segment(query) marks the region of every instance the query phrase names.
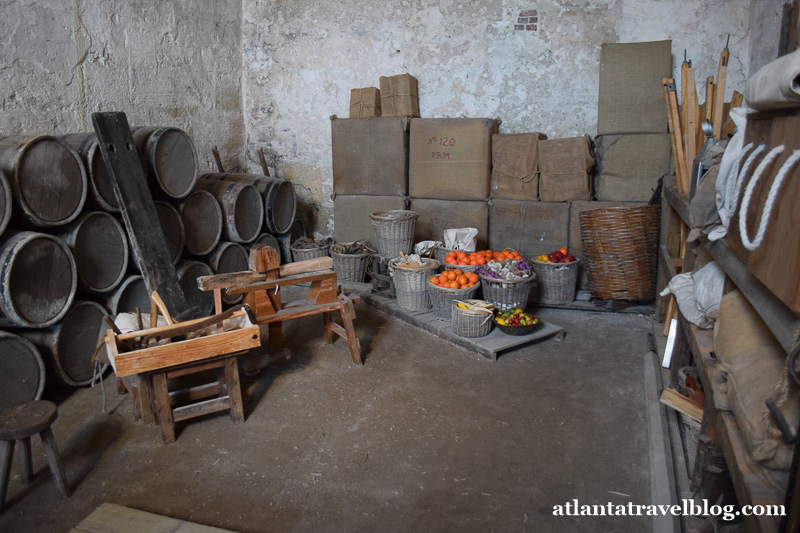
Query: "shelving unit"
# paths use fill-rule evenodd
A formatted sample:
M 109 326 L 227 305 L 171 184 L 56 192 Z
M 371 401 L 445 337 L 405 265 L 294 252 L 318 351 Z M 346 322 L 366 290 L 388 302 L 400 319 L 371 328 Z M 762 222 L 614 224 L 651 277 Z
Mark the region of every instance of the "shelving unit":
M 756 464 L 749 454 L 745 442 L 735 418 L 731 412 L 718 410 L 713 403 L 713 394 L 706 393 L 704 429 L 723 452 L 730 471 L 740 505 L 786 505 L 786 496 L 783 491 L 778 491 L 759 477 Z M 794 313 L 747 270 L 746 265 L 729 249 L 724 241 L 708 241 L 704 239 L 699 244 L 707 249 L 732 283 L 739 289 L 759 314 L 785 350 L 789 350 L 796 331 L 800 326 L 800 317 Z M 700 329 L 691 324 L 678 313 L 679 328 L 676 343 L 676 353 L 691 356 L 699 370 L 703 386 L 706 391 L 712 391 L 711 381 L 716 369 L 716 360 L 714 356 L 713 331 Z M 672 213 L 690 225 L 688 200 L 678 193 L 673 180 L 665 180 L 664 196 Z M 782 531 L 782 518 L 770 516 L 748 516 L 744 518 L 748 531 L 768 533 Z M 668 246 L 661 246 L 660 264 L 672 275 L 676 272 L 672 266 L 680 262 L 669 256 Z M 792 509 L 787 507 L 787 522 L 793 519 Z

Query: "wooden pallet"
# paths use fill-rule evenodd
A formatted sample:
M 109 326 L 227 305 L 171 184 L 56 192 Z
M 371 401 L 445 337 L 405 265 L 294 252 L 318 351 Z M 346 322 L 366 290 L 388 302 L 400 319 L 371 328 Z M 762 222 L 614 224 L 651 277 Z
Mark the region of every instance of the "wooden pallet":
M 495 328 L 486 336 L 477 338 L 468 338 L 460 336 L 452 332 L 449 321 L 444 321 L 437 318 L 432 309 L 424 311 L 407 311 L 400 308 L 396 300 L 372 294 L 364 294 L 361 299 L 379 311 L 429 332 L 454 344 L 468 349 L 496 362 L 500 353 L 544 339 L 549 338 L 559 341 L 564 338 L 565 332 L 563 328 L 551 323 L 545 323 L 532 334 L 519 336 L 509 335 Z

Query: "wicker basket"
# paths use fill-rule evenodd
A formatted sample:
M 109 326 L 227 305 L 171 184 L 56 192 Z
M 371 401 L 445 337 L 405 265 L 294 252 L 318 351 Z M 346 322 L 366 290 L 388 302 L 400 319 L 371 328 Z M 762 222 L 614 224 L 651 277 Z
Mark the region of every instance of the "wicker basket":
M 295 262 L 328 256 L 331 244 L 329 242 L 325 244 L 317 244 L 313 247 L 301 247 L 297 246 L 297 243 L 293 243 L 290 248 L 292 253 L 293 262 Z
M 532 268 L 536 275 L 537 284 L 539 288 L 539 293 L 538 298 L 539 302 L 549 304 L 564 304 L 574 302 L 577 287 L 578 269 L 578 260 L 567 263 L 548 263 L 532 261 Z
M 493 313 L 483 313 L 476 311 L 463 309 L 459 308 L 455 302 L 451 302 L 451 328 L 454 333 L 460 336 L 469 338 L 480 337 L 488 335 L 492 328 L 493 322 Z M 469 304 L 479 300 L 462 300 Z
M 373 254 L 367 252 L 360 254 L 343 254 L 332 251 L 330 253 L 332 258 L 333 268 L 337 275 L 337 281 L 364 282 L 367 268 Z
M 409 311 L 420 311 L 430 309 L 431 303 L 427 288 L 428 280 L 441 266 L 440 262 L 429 258 L 421 268 L 407 268 L 400 265 L 403 259 L 397 258 L 389 262 L 393 274 L 396 297 L 400 308 Z
M 479 273 L 479 277 L 482 283 L 484 300 L 488 301 L 494 304 L 497 309 L 504 311 L 510 309 L 526 307 L 532 284 L 536 278 L 535 272 L 528 277 L 516 280 L 502 280 L 491 278 Z
M 635 207 L 620 207 L 590 210 L 580 213 L 580 227 L 582 244 L 586 261 L 589 288 L 593 297 L 609 300 L 652 300 L 655 296 L 658 242 L 659 238 L 659 208 L 655 204 Z
M 435 316 L 441 320 L 450 320 L 454 300 L 465 300 L 473 297 L 480 286 L 480 280 L 474 286 L 461 289 L 454 289 L 441 287 L 432 283 L 428 279 L 427 284 L 427 288 Z
M 399 256 L 401 252 L 408 254 L 413 251 L 413 240 L 418 213 L 406 210 L 390 210 L 370 214 L 371 222 L 379 255 L 384 258 L 392 259 Z

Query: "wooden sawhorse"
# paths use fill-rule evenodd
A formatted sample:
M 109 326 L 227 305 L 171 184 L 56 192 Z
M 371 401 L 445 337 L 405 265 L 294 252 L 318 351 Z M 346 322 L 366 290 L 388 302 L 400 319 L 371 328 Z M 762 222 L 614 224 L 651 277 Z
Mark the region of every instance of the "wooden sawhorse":
M 348 342 L 353 362 L 358 365 L 362 364 L 359 341 L 355 333 L 353 322 L 355 315 L 354 304 L 359 302 L 360 298 L 337 293 L 337 278 L 330 257 L 314 259 L 280 266 L 277 251 L 267 246 L 252 249 L 250 256 L 250 266 L 252 270 L 248 272 L 215 275 L 198 278 L 198 285 L 201 289 L 214 291 L 216 313 L 221 312 L 222 304 L 221 291 L 225 290 L 228 295 L 244 294 L 244 301 L 254 313 L 257 325 L 267 324 L 269 333 L 268 350 L 269 359 L 255 369 L 244 368 L 245 372 L 252 370 L 258 371 L 270 361 L 283 355 L 282 321 L 322 313 L 325 340 L 331 344 L 337 334 Z M 310 289 L 306 299 L 285 303 L 281 300 L 280 287 L 310 283 Z M 333 311 L 341 315 L 342 325 L 335 323 L 332 318 Z

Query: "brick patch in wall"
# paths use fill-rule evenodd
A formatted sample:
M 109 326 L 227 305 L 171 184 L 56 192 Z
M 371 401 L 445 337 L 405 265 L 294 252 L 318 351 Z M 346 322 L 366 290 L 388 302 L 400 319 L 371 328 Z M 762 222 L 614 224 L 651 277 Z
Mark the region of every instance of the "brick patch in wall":
M 514 31 L 530 31 L 534 32 L 537 31 L 538 21 L 538 17 L 537 10 L 533 9 L 521 11 L 514 26 Z

